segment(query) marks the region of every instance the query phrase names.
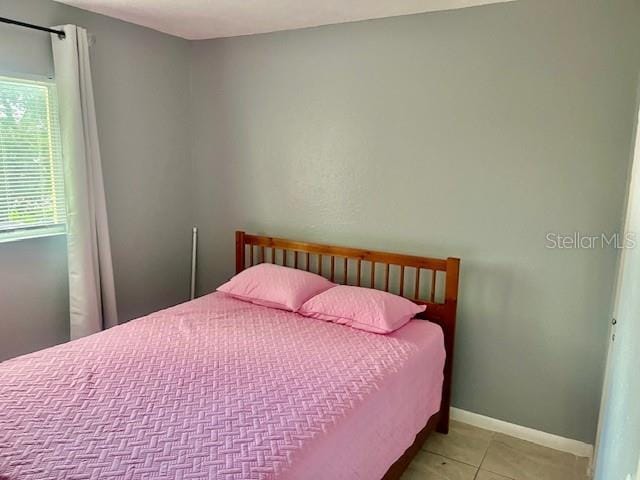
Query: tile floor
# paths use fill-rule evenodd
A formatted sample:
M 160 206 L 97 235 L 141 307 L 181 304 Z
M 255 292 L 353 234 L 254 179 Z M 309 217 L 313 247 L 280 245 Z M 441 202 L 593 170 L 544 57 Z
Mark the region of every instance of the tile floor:
M 433 432 L 404 474 L 401 480 L 587 480 L 588 459 L 544 447 L 505 435 L 481 429 L 459 422 L 452 422 L 448 436 Z

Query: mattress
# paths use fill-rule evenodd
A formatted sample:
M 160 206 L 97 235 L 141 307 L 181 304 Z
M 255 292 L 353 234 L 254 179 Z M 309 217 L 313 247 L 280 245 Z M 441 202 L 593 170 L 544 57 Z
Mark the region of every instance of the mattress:
M 215 293 L 69 343 L 0 363 L 0 480 L 12 479 L 302 479 L 309 480 L 379 479 L 413 441 L 416 434 L 439 409 L 445 355 L 441 328 L 427 321 L 414 320 L 391 335 L 379 335 L 243 302 Z

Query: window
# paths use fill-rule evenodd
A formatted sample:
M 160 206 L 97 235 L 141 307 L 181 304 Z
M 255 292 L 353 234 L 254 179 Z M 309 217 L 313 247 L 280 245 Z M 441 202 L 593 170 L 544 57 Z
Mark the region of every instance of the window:
M 55 86 L 53 82 L 9 78 L 0 76 L 0 241 L 62 233 L 66 232 L 64 191 L 61 147 Z

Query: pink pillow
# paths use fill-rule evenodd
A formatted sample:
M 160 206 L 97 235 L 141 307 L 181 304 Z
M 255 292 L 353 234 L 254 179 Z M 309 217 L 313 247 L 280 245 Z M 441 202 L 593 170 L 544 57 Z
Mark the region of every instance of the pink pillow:
M 376 333 L 389 333 L 403 326 L 417 314 L 423 312 L 426 308 L 402 297 L 381 291 L 367 288 L 339 285 L 321 293 L 307 301 L 300 309 L 299 313 L 305 316 L 346 325 L 363 330 Z
M 308 272 L 272 264 L 263 263 L 244 270 L 235 276 L 228 282 L 219 287 L 217 291 L 223 292 L 238 299 L 273 308 L 288 310 L 296 312 L 305 301 L 317 294 L 334 287 L 333 283 L 321 276 Z

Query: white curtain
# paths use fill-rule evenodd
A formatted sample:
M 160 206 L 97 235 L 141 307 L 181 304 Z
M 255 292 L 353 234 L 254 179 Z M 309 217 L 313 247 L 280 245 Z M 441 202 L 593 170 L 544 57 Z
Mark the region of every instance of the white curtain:
M 67 236 L 70 304 L 70 327 L 71 339 L 80 338 L 117 324 L 117 313 L 107 215 L 90 67 L 88 36 L 85 29 L 72 25 L 55 27 L 64 30 L 66 38 L 51 34 L 59 105 L 66 194 L 68 231 Z

